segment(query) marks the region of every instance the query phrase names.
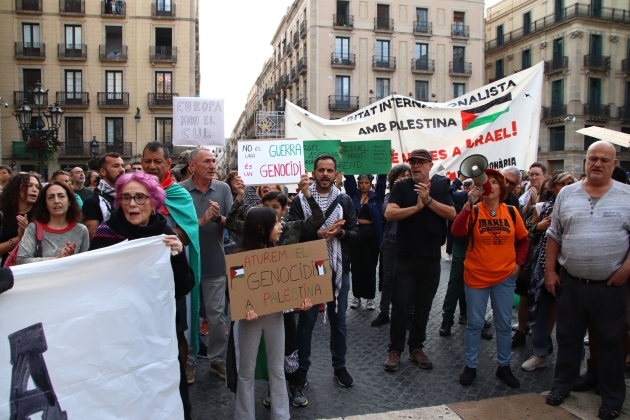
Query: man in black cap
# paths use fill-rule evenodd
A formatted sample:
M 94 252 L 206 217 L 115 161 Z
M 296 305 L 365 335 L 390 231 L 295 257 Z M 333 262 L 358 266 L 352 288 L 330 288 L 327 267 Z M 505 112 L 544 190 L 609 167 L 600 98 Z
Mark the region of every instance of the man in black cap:
M 446 242 L 447 220 L 455 220 L 456 214 L 450 191 L 450 180 L 443 176 L 435 175 L 431 177 L 430 172 L 433 165 L 431 153 L 424 149 L 418 149 L 413 151 L 408 159 L 412 172 L 412 178 L 401 180 L 394 185 L 385 213 L 385 219 L 398 221 L 396 236 L 395 266 L 391 317 L 389 354 L 384 366 L 385 371 L 396 371 L 405 345 L 406 329 L 409 308 L 414 305 L 412 322 L 409 338 L 409 359 L 423 369 L 432 369 L 432 363 L 423 351 L 423 343 L 426 338 L 426 327 L 433 300 L 439 285 L 440 273 L 441 246 Z

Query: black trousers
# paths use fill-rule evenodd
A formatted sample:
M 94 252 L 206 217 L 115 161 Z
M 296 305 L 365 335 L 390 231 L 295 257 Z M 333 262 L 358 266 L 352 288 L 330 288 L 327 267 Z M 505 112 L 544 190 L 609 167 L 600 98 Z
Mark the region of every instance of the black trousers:
M 440 258 L 427 258 L 411 256 L 395 256 L 395 272 L 392 303 L 392 311 L 390 329 L 390 340 L 389 351 L 396 350 L 403 353 L 406 334 L 406 323 L 411 305 L 414 307 L 408 344 L 410 352 L 417 348 L 422 348 L 426 337 L 426 328 L 433 300 L 439 285 L 441 268 L 440 263 Z
M 558 346 L 554 386 L 566 394 L 571 391 L 579 378 L 584 336 L 589 323 L 596 335 L 598 358 L 598 378 L 603 404 L 622 407 L 626 392 L 624 377 L 624 361 L 622 357 L 622 340 L 627 308 L 626 295 L 626 285 L 620 288 L 607 285 L 605 281 L 588 284 L 582 283 L 562 268 L 560 276 L 561 285 L 557 291 L 557 319 L 556 334 Z
M 180 370 L 180 380 L 179 389 L 184 411 L 184 420 L 191 420 L 191 405 L 189 399 L 188 383 L 185 370 L 186 366 L 186 362 L 182 362 L 181 358 L 179 356 L 178 358 Z
M 378 263 L 379 251 L 379 241 L 373 224 L 359 224 L 359 242 L 352 247 L 351 258 L 352 291 L 355 298 L 374 299 L 376 292 L 376 268 Z

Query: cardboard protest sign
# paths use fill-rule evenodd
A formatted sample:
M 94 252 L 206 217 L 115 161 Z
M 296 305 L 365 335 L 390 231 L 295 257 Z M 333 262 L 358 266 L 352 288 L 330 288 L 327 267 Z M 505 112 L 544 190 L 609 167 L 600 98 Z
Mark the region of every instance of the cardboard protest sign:
M 341 145 L 341 140 L 304 140 L 304 145 L 305 167 L 307 171 L 314 171 L 314 161 L 319 155 L 328 154 L 334 157 L 339 163 L 339 148 Z
M 326 242 L 325 239 L 297 244 L 226 255 L 226 263 L 232 320 L 244 319 L 248 310 L 254 310 L 259 316 L 294 308 L 299 308 L 307 296 L 314 305 L 333 300 L 331 273 Z
M 191 146 L 225 146 L 224 121 L 224 99 L 212 99 L 192 97 L 173 97 L 173 113 L 172 136 L 174 145 Z
M 354 141 L 342 142 L 343 151 L 342 154 L 342 162 L 339 170 L 344 172 L 345 175 L 374 174 L 387 174 L 392 167 L 391 144 L 391 140 L 382 140 L 378 141 Z
M 297 183 L 304 172 L 304 157 L 303 140 L 276 139 L 274 140 L 246 140 L 238 141 L 238 172 L 246 185 L 259 185 L 274 184 Z
M 170 249 L 164 245 L 162 236 L 121 243 L 107 248 L 59 259 L 11 267 L 15 278 L 14 288 L 0 295 L 0 419 L 72 419 L 127 420 L 148 419 L 179 420 L 184 418 L 179 388 L 180 376 L 175 321 L 174 283 L 170 260 Z

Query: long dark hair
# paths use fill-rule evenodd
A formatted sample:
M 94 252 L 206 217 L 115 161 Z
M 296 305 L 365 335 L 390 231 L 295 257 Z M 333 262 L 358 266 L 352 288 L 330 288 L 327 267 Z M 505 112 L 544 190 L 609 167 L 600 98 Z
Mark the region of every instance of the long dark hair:
M 277 221 L 277 214 L 273 209 L 264 207 L 254 207 L 249 210 L 245 218 L 243 230 L 243 235 L 241 241 L 235 250 L 235 253 L 240 252 L 244 252 L 264 248 L 273 247 L 274 245 L 270 240 L 270 236 L 274 228 Z
M 50 214 L 47 207 L 46 195 L 49 188 L 53 186 L 59 186 L 64 190 L 68 198 L 69 205 L 66 214 L 66 220 L 69 222 L 78 222 L 82 221 L 82 213 L 74 193 L 66 184 L 56 181 L 52 181 L 41 190 L 33 207 L 33 220 L 46 224 L 50 221 Z
M 20 194 L 27 191 L 31 177 L 37 179 L 41 191 L 41 182 L 38 176 L 33 173 L 18 173 L 10 179 L 0 196 L 0 211 L 2 214 L 2 226 L 13 226 L 17 225 L 16 217 L 18 209 L 18 205 L 20 198 Z

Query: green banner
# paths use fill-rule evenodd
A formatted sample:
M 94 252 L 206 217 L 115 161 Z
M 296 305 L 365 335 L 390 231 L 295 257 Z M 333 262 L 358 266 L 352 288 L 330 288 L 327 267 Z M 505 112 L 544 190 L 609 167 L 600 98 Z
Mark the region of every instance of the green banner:
M 303 144 L 304 146 L 305 169 L 309 172 L 314 170 L 313 162 L 317 157 L 323 154 L 331 154 L 339 163 L 339 148 L 341 145 L 341 140 L 304 140 Z
M 391 147 L 391 140 L 380 140 L 378 141 L 359 141 L 343 142 L 342 162 L 340 170 L 346 175 L 373 174 L 388 174 L 392 166 Z

